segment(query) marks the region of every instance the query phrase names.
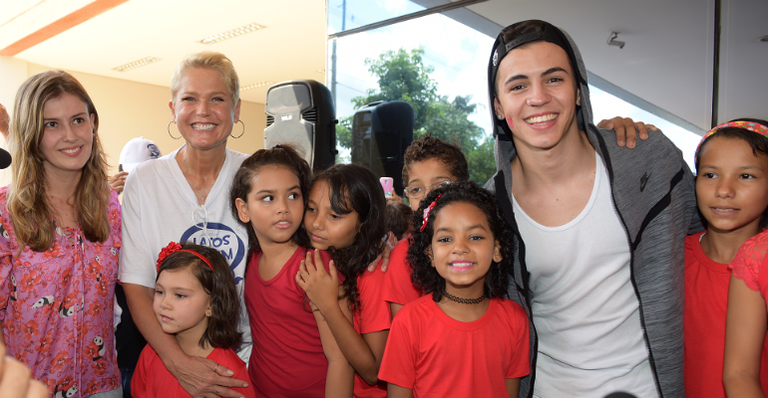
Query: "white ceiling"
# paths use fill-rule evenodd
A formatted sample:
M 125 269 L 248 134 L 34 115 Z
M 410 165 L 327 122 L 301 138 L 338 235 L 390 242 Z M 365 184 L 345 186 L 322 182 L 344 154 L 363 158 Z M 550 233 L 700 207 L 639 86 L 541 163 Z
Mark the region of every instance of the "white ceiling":
M 713 73 L 715 0 L 530 0 L 490 0 L 468 7 L 471 11 L 502 27 L 527 19 L 543 19 L 565 29 L 578 44 L 590 72 L 616 86 L 617 90 L 628 92 L 649 104 L 703 130 L 711 128 Z M 754 117 L 768 119 L 768 79 L 765 72 L 768 68 L 768 43 L 760 43 L 757 39 L 768 34 L 768 0 L 722 0 L 720 83 L 718 118 L 719 122 L 741 117 Z M 620 32 L 618 39 L 627 43 L 623 49 L 605 44 L 612 31 Z
M 206 50 L 220 51 L 232 59 L 240 75 L 241 85 L 301 79 L 325 80 L 326 25 L 325 0 L 220 0 L 215 2 L 198 0 L 130 0 L 27 49 L 13 56 L 38 64 L 167 87 L 174 66 L 186 54 Z M 701 131 L 710 128 L 712 106 L 715 0 L 489 0 L 449 14 L 492 36 L 503 26 L 531 18 L 546 20 L 567 30 L 579 45 L 588 69 L 602 80 L 602 88 L 659 112 L 668 112 L 673 120 Z M 720 79 L 719 121 L 746 116 L 768 119 L 768 81 L 764 73 L 768 66 L 768 43 L 759 43 L 756 38 L 768 35 L 768 0 L 722 0 L 722 29 Z M 92 3 L 120 3 L 125 0 L 0 0 L 0 49 L 36 30 L 41 29 L 53 19 Z M 268 28 L 209 46 L 197 43 L 201 38 L 256 22 Z M 116 72 L 111 68 L 149 56 L 161 58 L 159 62 L 127 72 Z M 242 92 L 243 100 L 264 103 L 267 86 Z M 620 32 L 618 39 L 627 42 L 623 49 L 605 44 L 612 30 Z M 415 0 L 427 6 L 446 3 L 448 0 Z
M 325 2 L 321 0 L 282 0 L 276 1 L 220 0 L 216 1 L 188 0 L 130 0 L 15 55 L 15 57 L 38 64 L 167 87 L 174 68 L 180 59 L 187 54 L 206 50 L 224 53 L 234 62 L 242 86 L 270 81 L 274 83 L 290 80 L 311 79 L 325 82 L 326 23 Z M 0 0 L 0 10 L 30 13 L 41 7 L 63 7 L 60 3 L 97 3 L 101 0 Z M 266 25 L 264 29 L 211 45 L 196 43 L 205 37 L 244 26 L 252 23 Z M 161 61 L 126 72 L 116 72 L 112 68 L 150 56 L 160 58 Z M 2 30 L 14 22 L 5 12 L 0 18 L 0 49 L 7 43 L 9 34 L 22 34 L 20 26 L 13 31 Z M 252 102 L 264 103 L 268 86 L 242 91 L 241 98 Z M 35 20 L 46 20 L 43 16 Z

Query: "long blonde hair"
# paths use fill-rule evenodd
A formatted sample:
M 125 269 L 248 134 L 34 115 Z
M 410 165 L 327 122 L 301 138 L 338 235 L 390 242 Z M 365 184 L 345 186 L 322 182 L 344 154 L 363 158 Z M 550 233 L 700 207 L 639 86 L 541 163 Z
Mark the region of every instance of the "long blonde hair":
M 110 191 L 107 183 L 106 160 L 98 134 L 99 117 L 91 99 L 81 84 L 71 75 L 63 71 L 52 70 L 37 74 L 27 79 L 18 90 L 15 100 L 9 135 L 9 147 L 13 158 L 12 167 L 13 179 L 7 194 L 7 210 L 12 221 L 16 239 L 21 249 L 27 244 L 34 251 L 45 251 L 52 246 L 55 235 L 51 209 L 46 200 L 46 180 L 43 155 L 40 146 L 44 133 L 43 111 L 46 102 L 67 93 L 79 98 L 87 105 L 88 113 L 94 116 L 93 142 L 90 157 L 84 167 L 74 195 L 74 204 L 78 222 L 87 240 L 94 242 L 103 242 L 107 240 L 110 230 L 108 207 Z

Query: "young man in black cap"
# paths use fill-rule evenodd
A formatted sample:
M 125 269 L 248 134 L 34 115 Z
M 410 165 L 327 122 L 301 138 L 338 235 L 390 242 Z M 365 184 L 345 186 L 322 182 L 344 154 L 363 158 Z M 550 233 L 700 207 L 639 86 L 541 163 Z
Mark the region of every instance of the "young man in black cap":
M 592 123 L 587 73 L 579 53 L 568 34 L 548 23 L 534 20 L 514 24 L 504 29 L 496 39 L 488 68 L 490 100 L 493 104 L 497 173 L 486 187 L 495 189 L 508 221 L 519 239 L 509 296 L 523 305 L 531 321 L 531 375 L 521 382 L 520 396 L 558 397 L 565 396 L 602 397 L 619 390 L 641 397 L 683 397 L 683 299 L 684 239 L 697 216 L 693 176 L 678 150 L 663 134 L 654 134 L 635 149 L 618 147 L 613 131 L 596 128 Z

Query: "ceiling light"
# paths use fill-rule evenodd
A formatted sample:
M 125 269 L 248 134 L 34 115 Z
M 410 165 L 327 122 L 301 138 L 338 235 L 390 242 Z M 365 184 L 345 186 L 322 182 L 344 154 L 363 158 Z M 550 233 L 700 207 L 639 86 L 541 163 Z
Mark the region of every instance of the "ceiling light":
M 113 68 L 113 70 L 121 72 L 126 72 L 130 70 L 144 66 L 161 60 L 160 58 L 152 57 L 147 57 L 142 59 L 129 63 Z
M 208 37 L 196 42 L 204 44 L 210 45 L 229 39 L 245 34 L 265 28 L 266 26 L 254 23 L 245 26 L 221 33 Z
M 612 31 L 607 41 L 607 45 L 618 46 L 621 50 L 625 46 L 625 42 L 623 41 L 615 40 L 618 36 L 619 32 L 613 32 Z
M 768 42 L 768 35 L 760 37 L 758 39 L 759 42 Z
M 256 88 L 273 85 L 275 83 L 271 81 L 266 81 L 264 82 L 256 83 L 241 87 L 239 91 L 243 91 L 251 89 Z

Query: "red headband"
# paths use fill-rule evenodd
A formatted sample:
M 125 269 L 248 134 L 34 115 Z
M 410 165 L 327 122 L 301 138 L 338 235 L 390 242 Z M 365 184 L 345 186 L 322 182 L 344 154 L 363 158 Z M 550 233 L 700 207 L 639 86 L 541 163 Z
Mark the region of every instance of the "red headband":
M 430 205 L 424 210 L 423 217 L 423 222 L 419 232 L 423 232 L 426 227 L 428 223 L 429 217 L 430 212 L 433 210 L 437 203 L 437 200 L 442 196 L 441 192 Z
M 163 248 L 158 256 L 157 264 L 156 265 L 158 272 L 159 272 L 162 263 L 169 255 L 180 251 L 190 253 L 194 255 L 204 262 L 213 271 L 212 265 L 208 259 L 201 254 L 191 250 L 183 249 L 179 243 L 174 242 L 170 242 L 165 248 Z

